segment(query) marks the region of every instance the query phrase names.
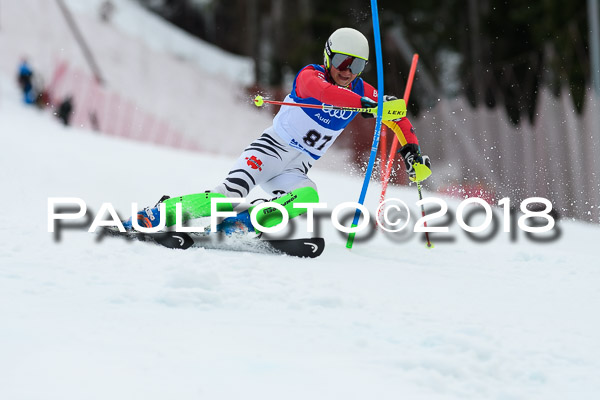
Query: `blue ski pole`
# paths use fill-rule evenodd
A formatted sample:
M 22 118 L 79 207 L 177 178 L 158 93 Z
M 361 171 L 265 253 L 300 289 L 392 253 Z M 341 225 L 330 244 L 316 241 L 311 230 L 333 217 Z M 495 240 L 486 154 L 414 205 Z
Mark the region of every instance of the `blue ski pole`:
M 371 5 L 376 57 L 377 70 L 378 90 L 378 104 L 375 130 L 369 160 L 358 203 L 362 206 L 364 203 L 374 164 L 377 154 L 381 130 L 383 111 L 383 95 L 384 91 L 383 76 L 383 68 L 381 42 L 379 24 L 378 9 L 376 0 L 371 0 Z M 362 211 L 357 207 L 352 224 L 352 228 L 356 228 Z M 351 250 L 356 233 L 351 232 L 348 237 L 346 247 Z

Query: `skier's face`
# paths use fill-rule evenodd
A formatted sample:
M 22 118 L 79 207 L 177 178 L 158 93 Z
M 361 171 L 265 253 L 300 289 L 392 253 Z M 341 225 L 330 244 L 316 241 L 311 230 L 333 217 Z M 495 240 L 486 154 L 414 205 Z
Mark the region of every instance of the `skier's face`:
M 343 87 L 347 87 L 358 75 L 353 73 L 348 69 L 341 71 L 337 69 L 333 66 L 331 66 L 330 71 L 331 76 L 334 82 L 338 85 Z

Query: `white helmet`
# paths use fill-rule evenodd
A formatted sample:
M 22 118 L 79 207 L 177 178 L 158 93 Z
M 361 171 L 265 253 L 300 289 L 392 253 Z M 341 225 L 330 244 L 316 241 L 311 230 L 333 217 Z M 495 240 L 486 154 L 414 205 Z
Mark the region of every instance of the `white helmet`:
M 362 33 L 352 28 L 340 28 L 331 34 L 325 45 L 324 56 L 324 65 L 328 71 L 332 65 L 338 68 L 343 59 L 346 59 L 351 56 L 353 59 L 341 64 L 344 69 L 350 68 L 353 74 L 360 74 L 364 68 L 369 56 L 369 46 L 368 41 Z M 338 63 L 333 63 L 333 58 L 335 54 L 340 54 L 347 57 L 338 57 Z

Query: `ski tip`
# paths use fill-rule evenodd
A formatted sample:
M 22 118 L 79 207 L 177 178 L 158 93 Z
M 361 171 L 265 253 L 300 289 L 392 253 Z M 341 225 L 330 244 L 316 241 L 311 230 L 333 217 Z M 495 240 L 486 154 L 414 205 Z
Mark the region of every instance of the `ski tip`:
M 310 258 L 315 258 L 320 256 L 323 252 L 325 247 L 325 240 L 322 238 L 311 238 L 311 240 L 309 241 L 303 241 L 304 245 L 309 247 L 310 251 L 304 256 Z
M 264 240 L 264 242 L 277 252 L 292 256 L 304 258 L 315 258 L 321 255 L 325 247 L 325 241 L 323 238 L 313 237 L 314 238 L 279 240 Z

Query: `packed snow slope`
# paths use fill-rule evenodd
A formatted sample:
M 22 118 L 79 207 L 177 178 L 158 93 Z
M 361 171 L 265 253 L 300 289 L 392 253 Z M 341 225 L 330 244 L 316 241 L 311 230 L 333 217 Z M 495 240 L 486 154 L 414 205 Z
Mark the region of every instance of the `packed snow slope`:
M 560 221 L 560 237 L 548 244 L 535 243 L 519 232 L 514 242 L 500 229 L 496 236 L 480 244 L 466 238 L 455 222 L 447 221 L 453 241 L 437 241 L 433 250 L 427 250 L 416 234 L 390 238 L 378 230 L 371 238 L 355 243 L 352 251 L 345 249 L 345 236 L 338 233 L 326 217 L 321 224 L 321 234 L 328 240 L 324 254 L 317 259 L 197 249 L 179 252 L 139 242 L 127 243 L 110 237 L 99 242 L 80 219 L 81 228 L 64 230 L 59 241 L 48 230 L 48 197 L 81 197 L 92 212 L 108 201 L 125 217 L 132 203 L 152 204 L 163 194 L 186 194 L 210 189 L 222 179 L 234 159 L 170 150 L 111 138 L 59 125 L 50 114 L 19 104 L 13 81 L 3 76 L 0 109 L 2 207 L 0 211 L 0 398 L 5 399 L 207 399 L 524 399 L 597 399 L 600 394 L 600 323 L 596 313 L 600 305 L 600 275 L 595 246 L 599 227 Z M 329 210 L 344 202 L 357 200 L 362 179 L 315 168 L 311 173 Z M 388 198 L 403 199 L 417 215 L 416 188 L 389 188 Z M 367 208 L 374 212 L 380 187 L 373 181 L 367 197 Z M 446 198 L 451 209 L 456 209 L 457 202 Z

